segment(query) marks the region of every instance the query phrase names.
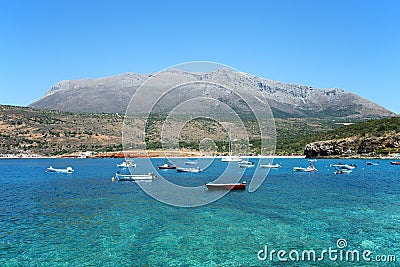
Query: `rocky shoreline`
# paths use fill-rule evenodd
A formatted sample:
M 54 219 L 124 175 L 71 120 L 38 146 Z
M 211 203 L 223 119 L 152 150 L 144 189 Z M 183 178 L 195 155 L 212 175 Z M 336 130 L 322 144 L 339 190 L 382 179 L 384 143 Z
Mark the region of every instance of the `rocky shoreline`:
M 400 133 L 394 133 L 392 134 L 386 134 L 382 136 L 359 136 L 348 138 L 314 142 L 306 145 L 304 152 L 307 158 L 390 158 L 397 157 L 400 153 Z

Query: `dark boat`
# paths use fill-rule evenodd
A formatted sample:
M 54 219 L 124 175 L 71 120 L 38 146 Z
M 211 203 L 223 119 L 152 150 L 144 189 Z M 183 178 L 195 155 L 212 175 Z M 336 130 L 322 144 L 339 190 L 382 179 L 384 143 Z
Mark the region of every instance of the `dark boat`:
M 393 165 L 400 165 L 400 162 L 396 161 L 398 162 L 394 161 L 391 161 L 390 164 Z
M 208 190 L 244 190 L 246 187 L 246 183 L 245 181 L 241 183 L 217 184 L 211 183 L 206 183 L 206 188 L 207 186 Z
M 170 165 L 166 163 L 166 164 L 159 166 L 158 165 L 158 169 L 176 169 L 177 167 L 178 166 Z

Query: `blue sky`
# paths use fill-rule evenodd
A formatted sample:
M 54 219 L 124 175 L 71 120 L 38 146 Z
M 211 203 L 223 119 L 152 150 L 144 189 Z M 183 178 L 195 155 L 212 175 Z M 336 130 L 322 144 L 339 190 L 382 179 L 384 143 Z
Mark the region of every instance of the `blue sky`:
M 242 71 L 270 79 L 322 88 L 337 87 L 360 95 L 400 114 L 399 96 L 400 72 L 400 1 L 334 0 L 216 1 L 72 1 L 40 1 L 0 0 L 0 104 L 27 105 L 41 97 L 52 85 L 61 80 L 102 77 L 125 72 L 147 73 L 159 71 L 172 65 L 195 60 L 220 62 Z

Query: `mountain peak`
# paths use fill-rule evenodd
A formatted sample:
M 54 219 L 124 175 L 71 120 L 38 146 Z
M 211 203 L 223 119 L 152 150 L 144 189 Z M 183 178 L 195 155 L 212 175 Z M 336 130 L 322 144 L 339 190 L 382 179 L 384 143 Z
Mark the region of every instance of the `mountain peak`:
M 194 79 L 200 81 L 210 81 L 216 83 L 233 85 L 241 90 L 258 90 L 266 97 L 275 117 L 321 117 L 354 118 L 362 119 L 367 118 L 379 118 L 397 116 L 394 113 L 362 97 L 338 88 L 330 88 L 320 89 L 304 85 L 285 83 L 264 78 L 249 74 L 238 72 L 228 68 L 222 68 L 209 72 L 191 72 L 179 69 L 169 69 L 156 76 L 161 83 L 168 84 L 172 81 L 185 83 Z M 42 98 L 28 106 L 40 109 L 49 109 L 72 112 L 115 113 L 124 113 L 132 97 L 138 88 L 148 79 L 156 74 L 139 74 L 131 72 L 101 78 L 73 80 L 63 80 L 51 87 Z

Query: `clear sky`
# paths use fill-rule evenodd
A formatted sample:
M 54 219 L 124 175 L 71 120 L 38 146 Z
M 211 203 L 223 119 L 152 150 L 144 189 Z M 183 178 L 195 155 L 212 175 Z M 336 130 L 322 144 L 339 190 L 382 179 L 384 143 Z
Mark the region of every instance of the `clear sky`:
M 52 85 L 61 80 L 102 77 L 125 72 L 147 73 L 156 72 L 175 64 L 196 60 L 220 62 L 244 72 L 279 81 L 302 84 L 320 88 L 337 87 L 363 96 L 395 112 L 400 114 L 400 1 L 336 0 L 297 0 L 233 1 L 218 0 L 144 1 L 54 0 L 44 1 L 0 0 L 0 104 L 27 105 L 41 97 Z

